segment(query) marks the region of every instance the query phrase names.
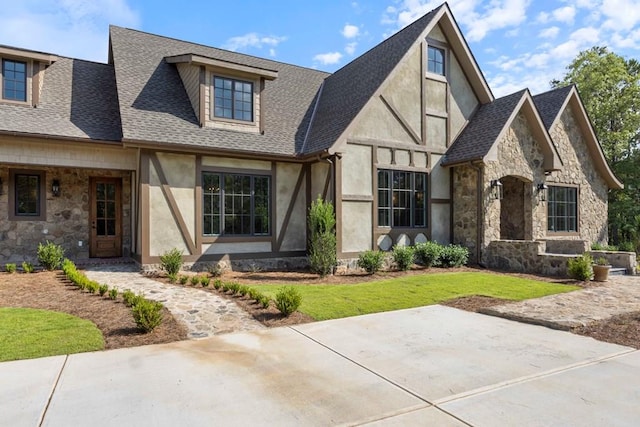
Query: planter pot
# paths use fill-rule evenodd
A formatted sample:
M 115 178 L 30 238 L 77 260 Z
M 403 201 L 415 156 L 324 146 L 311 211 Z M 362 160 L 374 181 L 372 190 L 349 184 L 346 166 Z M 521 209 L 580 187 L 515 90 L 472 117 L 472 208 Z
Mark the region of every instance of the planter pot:
M 600 282 L 604 282 L 608 281 L 609 271 L 611 267 L 611 265 L 593 265 L 594 279 L 594 281 Z

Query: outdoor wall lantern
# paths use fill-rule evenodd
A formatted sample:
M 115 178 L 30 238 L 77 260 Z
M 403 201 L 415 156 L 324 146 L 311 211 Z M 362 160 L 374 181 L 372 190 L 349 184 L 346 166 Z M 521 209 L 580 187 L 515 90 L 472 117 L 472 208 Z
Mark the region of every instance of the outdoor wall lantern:
M 548 187 L 546 184 L 542 183 L 541 183 L 537 185 L 537 189 L 540 202 L 541 201 L 546 201 L 547 199 L 547 193 Z
M 493 198 L 497 200 L 502 200 L 503 196 L 503 184 L 499 181 L 501 180 L 492 180 L 490 186 L 491 184 L 491 192 L 492 198 Z
M 52 188 L 51 190 L 53 195 L 56 197 L 60 196 L 60 182 L 58 179 L 54 179 L 52 182 Z

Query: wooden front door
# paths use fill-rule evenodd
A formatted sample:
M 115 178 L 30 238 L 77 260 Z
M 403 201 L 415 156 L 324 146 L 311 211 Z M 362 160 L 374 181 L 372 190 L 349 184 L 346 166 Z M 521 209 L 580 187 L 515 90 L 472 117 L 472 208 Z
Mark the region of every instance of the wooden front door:
M 122 255 L 121 248 L 122 235 L 121 212 L 121 178 L 90 178 L 90 225 L 91 229 L 90 242 L 90 257 L 119 257 Z

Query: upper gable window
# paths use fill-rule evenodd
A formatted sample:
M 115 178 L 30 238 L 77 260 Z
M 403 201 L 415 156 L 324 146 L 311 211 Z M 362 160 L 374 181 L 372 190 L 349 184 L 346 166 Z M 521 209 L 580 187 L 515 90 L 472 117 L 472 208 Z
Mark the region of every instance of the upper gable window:
M 2 89 L 2 97 L 6 100 L 19 101 L 26 102 L 27 90 L 26 86 L 27 82 L 27 66 L 25 62 L 3 59 L 2 62 Z
M 253 122 L 253 83 L 249 82 L 216 76 L 214 79 L 214 117 Z
M 428 50 L 427 67 L 428 72 L 444 76 L 445 74 L 445 54 L 444 49 L 436 48 L 438 47 L 428 46 Z

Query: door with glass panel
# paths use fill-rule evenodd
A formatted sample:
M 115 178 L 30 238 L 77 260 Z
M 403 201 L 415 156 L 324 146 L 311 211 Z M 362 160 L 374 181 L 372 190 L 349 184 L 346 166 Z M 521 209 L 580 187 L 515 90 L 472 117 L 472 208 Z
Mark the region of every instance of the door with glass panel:
M 91 229 L 90 242 L 90 257 L 119 257 L 122 255 L 121 250 L 122 229 L 121 222 L 121 179 L 117 178 L 91 178 L 90 183 L 90 225 Z

